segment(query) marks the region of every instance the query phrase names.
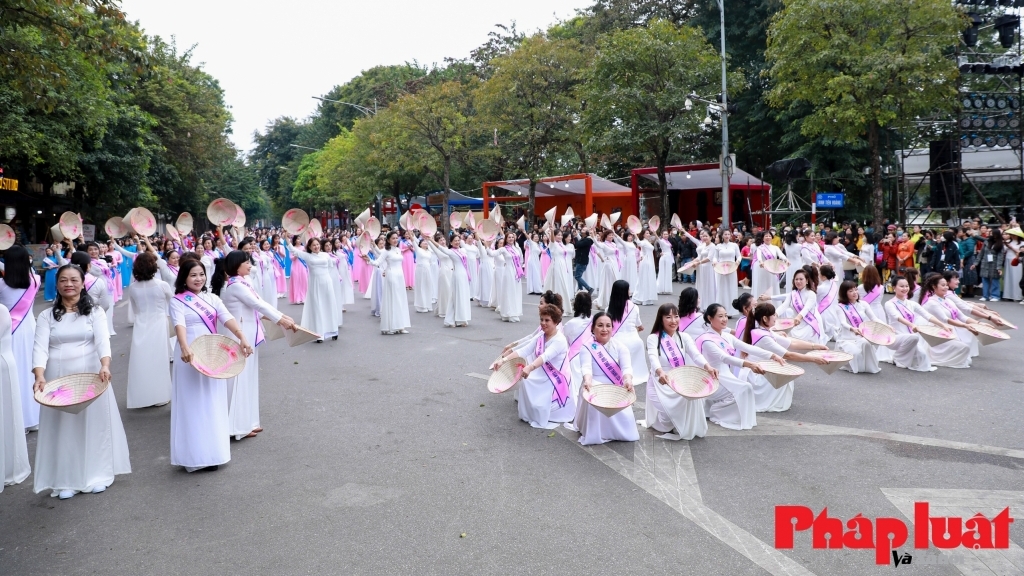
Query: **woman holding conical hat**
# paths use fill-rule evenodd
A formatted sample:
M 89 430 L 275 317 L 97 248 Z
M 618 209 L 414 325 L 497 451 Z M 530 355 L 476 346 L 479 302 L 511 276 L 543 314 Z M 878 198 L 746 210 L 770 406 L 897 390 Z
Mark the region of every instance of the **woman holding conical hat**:
M 946 299 L 949 289 L 947 281 L 939 273 L 931 273 L 925 279 L 919 299 L 922 308 L 941 322 L 952 327 L 957 338 L 937 346 L 931 346 L 929 352 L 933 365 L 955 368 L 969 368 L 971 364 L 971 350 L 970 339 L 975 338 L 977 331 L 973 326 L 977 321 L 961 313 L 954 304 Z
M 289 256 L 291 263 L 291 276 L 289 280 L 289 301 L 293 304 L 302 304 L 305 302 L 309 279 L 308 264 L 297 256 L 297 252 L 302 250 L 301 240 L 299 236 L 295 236 L 292 240 L 292 244 L 289 250 Z
M 134 282 L 129 292 L 129 299 L 136 315 L 131 344 L 126 405 L 128 409 L 142 408 L 167 404 L 171 399 L 170 350 L 168 343 L 167 329 L 170 299 L 174 296 L 173 288 L 158 276 L 159 269 L 155 253 L 147 251 L 135 258 L 133 269 Z
M 39 405 L 33 398 L 32 387 L 35 380 L 32 374 L 32 360 L 33 340 L 36 322 L 33 307 L 36 295 L 42 287 L 41 281 L 32 269 L 30 254 L 21 244 L 15 244 L 6 250 L 0 268 L 4 272 L 4 276 L 0 281 L 0 304 L 7 308 L 12 318 L 12 345 L 19 376 L 22 417 L 25 428 L 29 430 L 35 430 L 39 422 Z
M 428 313 L 433 311 L 435 290 L 433 286 L 431 270 L 431 261 L 437 256 L 430 250 L 428 238 L 422 237 L 419 240 L 419 245 L 415 248 L 416 274 L 414 288 L 414 306 L 417 313 Z M 409 230 L 406 235 L 411 238 L 413 233 Z
M 581 395 L 585 396 L 593 391 L 594 385 L 613 385 L 622 387 L 633 393 L 632 355 L 629 349 L 613 337 L 613 322 L 607 312 L 599 312 L 593 315 L 591 326 L 592 340 L 581 352 L 581 371 L 583 378 Z M 602 444 L 611 441 L 637 441 L 640 437 L 631 405 L 609 417 L 585 401 L 579 407 L 573 425 L 580 433 L 579 444 L 586 445 Z
M 658 297 L 658 280 L 655 268 L 655 245 L 657 241 L 650 230 L 642 230 L 640 234 L 639 247 L 640 261 L 638 265 L 637 282 L 633 296 L 634 302 L 643 306 L 656 304 Z
M 403 272 L 403 257 L 399 243 L 398 232 L 391 231 L 384 237 L 385 247 L 381 249 L 374 247 L 376 258 L 374 264 L 381 272 L 380 317 L 380 329 L 383 334 L 406 334 L 410 325 L 408 304 L 405 287 L 406 283 Z
M 777 302 L 777 314 L 783 318 L 792 318 L 796 320 L 796 324 L 790 331 L 791 337 L 803 341 L 822 344 L 828 342 L 829 338 L 819 314 L 816 287 L 812 273 L 807 269 L 801 269 L 794 272 L 792 289 L 787 293 L 774 296 L 771 300 Z
M 429 245 L 443 265 L 446 263 L 452 267 L 451 284 L 451 291 L 448 299 L 447 308 L 444 314 L 444 327 L 456 327 L 467 326 L 471 318 L 471 300 L 470 277 L 471 272 L 470 265 L 470 260 L 463 249 L 461 236 L 453 235 L 450 249 L 431 238 L 428 238 Z
M 885 303 L 884 307 L 889 325 L 896 331 L 896 342 L 893 346 L 894 365 L 899 368 L 906 368 L 914 371 L 929 372 L 937 369 L 931 362 L 929 346 L 918 332 L 917 326 L 930 322 L 944 328 L 945 326 L 910 297 L 910 285 L 906 277 L 893 275 L 891 279 L 895 296 Z M 946 327 L 951 331 L 953 327 Z

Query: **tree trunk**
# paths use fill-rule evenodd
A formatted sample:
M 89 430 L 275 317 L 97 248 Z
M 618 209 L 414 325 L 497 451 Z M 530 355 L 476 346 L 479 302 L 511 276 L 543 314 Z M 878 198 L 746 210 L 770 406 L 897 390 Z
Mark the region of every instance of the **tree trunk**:
M 665 167 L 667 163 L 664 156 L 659 155 L 657 168 L 658 172 L 658 180 L 661 203 L 661 221 L 667 225 L 670 221 L 670 217 L 667 181 Z
M 536 182 L 532 177 L 529 182 L 528 205 L 528 218 L 531 225 L 531 229 L 532 231 L 534 221 L 536 223 L 535 206 Z
M 880 156 L 880 150 L 879 127 L 877 123 L 872 122 L 869 127 L 869 141 L 871 157 L 872 209 L 873 226 L 875 230 L 884 230 L 883 224 L 885 219 L 884 200 L 884 193 L 882 185 L 882 176 Z

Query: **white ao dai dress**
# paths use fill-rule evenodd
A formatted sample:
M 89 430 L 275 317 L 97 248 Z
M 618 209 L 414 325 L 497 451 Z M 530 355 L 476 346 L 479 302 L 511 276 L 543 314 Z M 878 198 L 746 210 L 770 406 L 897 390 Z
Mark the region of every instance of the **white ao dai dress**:
M 823 278 L 817 287 L 816 293 L 818 314 L 821 321 L 823 331 L 825 338 L 825 342 L 836 337 L 840 329 L 840 321 L 839 300 L 838 298 L 841 281 L 838 277 L 831 280 Z
M 787 292 L 792 290 L 792 281 L 796 271 L 804 265 L 803 251 L 804 253 L 803 244 L 799 243 L 789 244 L 784 245 L 785 255 L 789 261 L 789 265 L 786 270 L 784 287 L 783 291 Z
M 548 275 L 544 283 L 544 288 L 552 291 L 562 296 L 564 306 L 570 307 L 575 291 L 575 284 L 572 274 L 572 268 L 573 248 L 560 242 L 553 242 L 549 247 L 551 255 L 551 263 L 548 270 Z
M 561 423 L 571 421 L 576 411 L 575 401 L 569 388 L 560 391 L 542 366 L 532 371 L 527 378 L 521 380 L 518 398 L 518 413 L 520 418 L 535 428 L 554 429 Z M 542 332 L 537 338 L 529 338 L 513 350 L 529 364 L 537 358 L 537 339 L 544 340 L 541 356 L 545 362 L 557 370 L 563 366 L 568 349 L 568 344 L 564 335 L 560 332 L 550 337 L 545 337 Z
M 755 400 L 756 412 L 779 412 L 786 411 L 791 407 L 795 388 L 795 381 L 791 381 L 780 388 L 775 388 L 765 377 L 749 372 L 747 380 L 752 384 Z M 791 340 L 784 335 L 758 327 L 751 330 L 752 345 L 769 354 L 775 354 L 782 358 L 792 344 Z
M 490 307 L 492 304 L 490 300 L 492 288 L 492 283 L 494 279 L 494 263 L 492 257 L 488 254 L 486 246 L 482 243 L 478 243 L 476 247 L 479 260 L 479 272 L 477 286 L 475 294 L 479 305 L 485 307 Z
M 434 259 L 434 254 L 428 249 L 424 249 L 417 246 L 415 249 L 416 271 L 414 281 L 414 307 L 417 313 L 428 313 L 433 311 L 435 288 L 433 285 L 433 277 L 430 271 L 430 261 Z
M 883 304 L 889 324 L 897 334 L 895 343 L 891 347 L 893 351 L 893 362 L 895 366 L 916 371 L 927 372 L 935 370 L 931 363 L 928 345 L 919 334 L 912 332 L 910 328 L 898 321 L 901 317 L 914 325 L 923 325 L 928 322 L 929 313 L 918 304 L 910 299 L 901 300 L 893 298 Z
M 939 346 L 932 346 L 929 351 L 931 359 L 933 365 L 952 368 L 969 368 L 971 364 L 970 344 L 962 340 L 957 331 L 957 339 L 949 341 Z M 964 320 L 963 316 L 952 303 L 948 303 L 944 299 L 932 294 L 922 306 L 925 311 L 946 324 L 951 319 Z
M 756 407 L 753 386 L 747 379 L 748 369 L 742 367 L 743 361 L 739 356 L 738 350 L 760 356 L 763 352 L 759 349 L 745 343 L 729 334 L 719 334 L 710 329 L 695 340 L 698 351 L 706 358 L 709 365 L 719 371 L 720 390 L 705 400 L 705 408 L 710 421 L 726 428 L 736 430 L 746 430 L 756 426 Z
M 659 239 L 661 254 L 659 260 L 657 276 L 657 290 L 658 294 L 673 294 L 674 259 L 671 242 L 663 239 Z
M 751 251 L 751 287 L 751 293 L 756 297 L 766 292 L 773 296 L 780 293 L 779 279 L 777 275 L 764 268 L 762 264 L 765 260 L 776 259 L 786 260 L 784 256 L 777 246 L 767 244 L 753 247 Z M 728 307 L 731 303 L 721 302 Z
M 11 317 L 6 307 L 0 305 L 0 492 L 4 485 L 13 485 L 22 482 L 29 476 L 31 469 L 27 446 L 21 398 L 21 384 L 13 350 L 12 325 Z
M 611 441 L 625 441 L 630 442 L 639 440 L 639 433 L 632 407 L 627 407 L 610 417 L 605 415 L 588 403 L 580 407 L 579 416 L 574 423 L 580 434 L 579 441 L 581 445 L 590 445 L 601 444 Z M 615 382 L 602 368 L 596 356 L 601 345 L 592 341 L 581 353 L 581 371 L 583 376 L 591 375 L 593 386 L 602 384 L 622 386 L 624 382 Z M 612 338 L 604 347 L 608 357 L 617 364 L 623 377 L 632 375 L 631 354 L 627 348 Z
M 543 292 L 543 281 L 541 271 L 541 264 L 540 260 L 544 247 L 539 243 L 531 240 L 527 240 L 526 271 L 526 281 L 527 293 L 532 294 L 539 294 Z
M 335 291 L 336 287 L 330 276 L 329 268 L 334 265 L 329 256 L 322 252 L 312 253 L 296 250 L 292 254 L 307 264 L 308 268 L 308 283 L 301 323 L 303 327 L 326 338 L 338 335 L 338 329 L 342 324 L 342 315 L 337 296 Z
M 646 393 L 646 423 L 648 427 L 663 433 L 660 438 L 671 440 L 690 440 L 696 437 L 704 437 L 708 429 L 705 410 L 705 401 L 701 399 L 689 399 L 676 393 L 671 387 L 660 383 L 656 374 L 659 367 L 666 372 L 682 365 L 702 367 L 708 362 L 696 348 L 694 341 L 688 334 L 677 331 L 672 337 L 664 333 L 648 335 L 647 348 L 650 371 Z M 674 342 L 682 362 L 675 365 L 666 352 L 670 342 Z
M 403 258 L 401 252 L 398 248 L 380 251 L 374 263 L 381 272 L 380 315 L 380 331 L 389 334 L 397 333 L 410 327 L 409 315 L 404 276 L 402 268 Z
M 618 246 L 621 253 L 621 265 L 619 277 L 629 283 L 631 291 L 635 292 L 638 285 L 638 269 L 637 246 L 632 242 L 626 242 L 616 235 L 611 236 Z
M 811 342 L 825 344 L 829 339 L 825 330 L 819 314 L 816 294 L 805 287 L 802 291 L 793 290 L 786 294 L 773 297 L 775 301 L 782 300 L 782 304 L 777 307 L 777 314 L 783 318 L 801 318 L 801 322 L 790 330 L 790 335 L 794 338 Z
M 631 287 L 633 294 L 632 298 L 635 303 L 645 306 L 655 304 L 658 300 L 658 279 L 655 269 L 654 246 L 648 240 L 641 240 L 639 244 L 641 260 L 638 267 L 637 284 Z
M 883 323 L 888 323 L 887 316 L 884 306 L 884 290 L 882 285 L 875 286 L 869 293 L 865 288 L 863 284 L 858 286 L 859 301 L 868 305 L 876 320 Z M 892 363 L 893 361 L 893 347 L 880 346 L 876 350 L 878 361 Z
M 723 305 L 731 316 L 739 313 L 732 307 L 732 303 L 738 296 L 738 272 L 733 272 L 729 274 L 721 274 L 715 273 L 717 302 Z M 712 262 L 736 262 L 738 266 L 742 256 L 737 244 L 730 242 L 716 245 L 712 253 Z M 755 298 L 761 293 L 754 293 Z
M 170 460 L 172 465 L 193 469 L 224 464 L 230 460 L 230 427 L 227 380 L 211 378 L 200 373 L 190 364 L 183 361 L 179 354 L 174 359 L 170 432 Z M 186 342 L 190 344 L 200 336 L 215 333 L 217 326 L 234 319 L 218 296 L 205 292 L 195 294 L 186 290 L 181 296 L 186 299 L 191 298 L 201 299 L 206 305 L 216 311 L 215 325 L 212 331 L 205 323 L 202 316 L 184 303 L 176 296 L 170 303 L 172 323 L 175 327 L 182 326 L 186 331 Z
M 452 267 L 451 286 L 451 292 L 444 315 L 444 325 L 450 327 L 467 325 L 471 319 L 471 304 L 470 265 L 471 261 L 463 249 L 456 250 L 441 246 L 431 245 L 431 249 L 436 252 L 443 265 L 446 261 Z M 514 302 L 509 301 L 507 305 L 509 309 L 513 308 Z M 521 315 L 522 303 L 520 294 L 519 305 L 519 311 Z M 515 321 L 519 321 L 517 316 Z
M 601 258 L 599 277 L 598 283 L 596 287 L 597 291 L 597 297 L 594 303 L 596 307 L 603 310 L 607 308 L 609 302 L 612 285 L 620 278 L 619 271 L 619 260 L 622 256 L 618 246 L 612 242 L 595 242 L 594 246 L 597 250 Z
M 260 426 L 259 389 L 259 350 L 264 341 L 261 317 L 265 316 L 272 322 L 277 323 L 284 315 L 262 299 L 243 277 L 236 276 L 229 279 L 221 293 L 221 299 L 225 307 L 242 329 L 247 341 L 254 347 L 255 353 L 248 357 L 241 373 L 227 382 L 229 403 L 229 422 L 230 432 L 238 441 Z M 224 326 L 220 328 L 221 333 L 237 340 Z M 310 280 L 312 289 L 313 267 L 310 264 Z M 308 297 L 305 306 L 310 306 L 311 301 Z
M 1023 244 L 1019 241 L 1014 239 L 1008 244 L 1005 253 L 1002 293 L 1001 300 L 1021 301 L 1024 296 L 1019 284 L 1024 272 L 1024 264 L 1020 263 L 1014 267 L 1012 264 Z
M 637 382 L 644 383 L 648 378 L 647 356 L 643 339 L 639 336 L 639 331 L 643 328 L 638 306 L 627 300 L 621 322 L 613 322 L 612 339 L 622 344 L 630 352 L 632 373 Z
M 853 355 L 853 359 L 840 369 L 855 373 L 880 373 L 878 354 L 878 349 L 886 349 L 870 342 L 853 332 L 853 328 L 859 328 L 864 321 L 880 321 L 869 305 L 859 301 L 852 304 L 839 304 L 839 323 L 840 329 L 836 339 L 838 349 Z
M 127 295 L 135 312 L 135 320 L 130 351 L 126 407 L 131 409 L 167 404 L 171 399 L 170 351 L 168 345 L 167 329 L 170 299 L 174 297 L 173 289 L 161 279 L 155 277 L 149 280 L 134 282 Z
M 40 405 L 34 400 L 33 387 L 35 379 L 32 373 L 33 351 L 33 342 L 36 325 L 36 318 L 31 308 L 29 308 L 18 326 L 13 327 L 12 346 L 19 379 L 22 418 L 25 428 L 33 428 L 39 424 Z M 19 302 L 26 294 L 26 289 L 10 287 L 0 278 L 0 304 L 9 310 L 14 310 Z M 39 291 L 43 288 L 39 277 L 32 273 L 33 280 Z M 102 287 L 103 293 L 107 295 L 105 280 L 101 277 L 97 283 Z M 34 301 L 34 295 L 27 296 Z
M 115 475 L 131 473 L 127 441 L 112 387 L 108 387 L 98 398 L 80 413 L 72 414 L 41 406 L 35 461 L 34 492 L 70 490 L 80 492 L 112 485 Z M 40 313 L 37 319 L 33 352 L 33 368 L 45 368 L 44 375 L 47 381 L 75 373 L 98 373 L 101 368 L 100 358 L 111 356 L 107 319 L 104 311 L 96 305 L 87 317 L 76 313 L 66 313 L 59 322 L 54 319 L 51 308 Z

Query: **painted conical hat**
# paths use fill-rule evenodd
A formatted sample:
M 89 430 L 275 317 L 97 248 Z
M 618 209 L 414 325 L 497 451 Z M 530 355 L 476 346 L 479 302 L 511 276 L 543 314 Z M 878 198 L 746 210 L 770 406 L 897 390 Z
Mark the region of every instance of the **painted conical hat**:
M 826 373 L 830 375 L 848 363 L 853 359 L 853 355 L 840 350 L 816 350 L 807 353 L 807 355 L 815 357 L 823 357 L 828 363 L 823 365 L 815 364 Z
M 298 235 L 305 231 L 309 224 L 310 220 L 306 212 L 300 209 L 294 208 L 286 211 L 282 218 L 282 226 L 288 234 Z
M 313 238 L 321 238 L 323 235 L 323 230 L 322 225 L 318 219 L 311 219 L 309 226 L 310 236 Z
M 495 205 L 494 209 L 490 212 L 489 216 L 491 220 L 495 223 L 499 225 L 502 223 L 503 219 L 499 206 Z
M 719 381 L 712 377 L 710 373 L 703 369 L 695 366 L 682 366 L 668 371 L 669 387 L 678 394 L 690 399 L 705 398 L 715 393 L 719 387 Z
M 418 223 L 418 228 L 422 235 L 431 237 L 437 232 L 437 225 L 435 219 L 428 213 L 424 212 L 419 215 L 417 225 Z
M 112 238 L 120 238 L 125 236 L 128 234 L 128 230 L 122 218 L 116 216 L 108 219 L 104 225 L 104 229 L 108 236 Z
M 239 374 L 244 369 L 246 360 L 239 343 L 229 337 L 217 334 L 206 334 L 195 339 L 189 346 L 194 355 L 191 364 L 194 369 L 202 374 L 215 379 L 230 379 Z
M 561 219 L 561 223 L 564 228 L 568 223 L 572 221 L 575 216 L 573 210 L 570 205 L 566 210 L 565 214 L 562 215 Z
M 67 238 L 77 238 L 82 234 L 83 224 L 79 215 L 69 211 L 63 213 L 60 218 L 59 223 L 60 229 L 63 235 Z
M 476 219 L 474 214 L 472 210 L 469 210 L 466 214 L 463 220 L 463 227 L 475 230 L 476 226 Z
M 452 229 L 456 229 L 461 227 L 464 215 L 454 210 L 449 217 L 449 223 Z
M 233 226 L 241 228 L 244 228 L 246 221 L 246 216 L 244 211 L 241 207 L 236 204 L 236 216 L 233 222 Z
M 216 226 L 227 226 L 233 224 L 237 215 L 237 210 L 233 202 L 225 198 L 217 198 L 208 205 L 207 210 L 207 216 L 209 221 Z
M 165 224 L 165 229 L 167 234 L 172 240 L 176 241 L 180 241 L 180 235 L 177 229 L 173 225 L 169 224 Z
M 783 364 L 773 361 L 762 361 L 757 364 L 765 371 L 764 377 L 777 389 L 781 388 L 805 373 L 804 369 L 791 363 Z
M 374 216 L 370 216 L 364 223 L 364 229 L 373 239 L 380 235 L 381 231 L 381 223 Z
M 477 225 L 477 232 L 481 239 L 487 242 L 489 242 L 495 239 L 500 230 L 497 224 L 490 220 L 484 220 Z
M 635 235 L 639 233 L 642 227 L 642 224 L 639 218 L 634 215 L 627 216 L 626 226 L 627 230 L 628 230 Z
M 34 392 L 34 398 L 36 402 L 44 406 L 72 414 L 78 414 L 103 394 L 109 386 L 109 382 L 102 382 L 99 374 L 83 373 L 76 373 L 47 381 L 42 390 Z
M 598 220 L 598 214 L 594 213 L 587 217 L 586 217 L 584 221 L 587 228 L 593 230 L 597 224 Z
M 370 233 L 364 231 L 359 237 L 357 247 L 362 254 L 366 255 L 370 253 L 373 242 L 373 238 L 368 234 Z
M 636 400 L 635 392 L 629 392 L 623 387 L 610 384 L 593 384 L 589 392 L 583 391 L 582 393 L 585 401 L 607 416 L 610 417 L 621 411 L 630 407 Z
M 8 224 L 0 224 L 0 250 L 5 250 L 13 245 L 16 240 L 16 235 L 13 229 Z
M 977 338 L 980 344 L 984 346 L 1000 342 L 1009 340 L 1010 336 L 1004 332 L 987 324 L 980 323 L 972 325 L 978 332 Z
M 126 235 L 131 234 L 137 233 L 133 228 L 131 223 L 132 217 L 137 208 L 133 208 L 128 211 L 128 213 L 121 219 L 126 228 Z
M 175 224 L 175 227 L 182 236 L 189 234 L 193 228 L 193 216 L 188 212 L 183 212 L 178 217 Z
M 682 223 L 678 215 L 679 214 L 673 214 L 670 221 L 670 225 L 680 230 L 683 228 Z
M 556 215 L 556 207 L 552 207 L 552 208 L 545 212 L 544 215 L 547 224 L 553 223 Z
M 139 207 L 134 209 L 131 214 L 131 228 L 137 233 L 143 236 L 150 236 L 156 233 L 157 227 L 156 217 L 147 209 Z
M 893 344 L 896 340 L 896 333 L 889 325 L 876 321 L 866 321 L 861 324 L 860 329 L 864 338 L 870 342 L 877 345 L 887 346 Z
M 370 216 L 370 210 L 371 209 L 367 208 L 356 217 L 355 222 L 358 227 L 363 227 L 365 223 Z
M 661 222 L 659 216 L 655 215 L 650 218 L 648 222 L 648 227 L 652 232 L 656 232 L 659 230 Z
M 487 387 L 490 392 L 497 394 L 505 392 L 513 388 L 522 376 L 522 370 L 526 363 L 524 359 L 517 357 L 505 360 L 490 376 L 487 383 Z

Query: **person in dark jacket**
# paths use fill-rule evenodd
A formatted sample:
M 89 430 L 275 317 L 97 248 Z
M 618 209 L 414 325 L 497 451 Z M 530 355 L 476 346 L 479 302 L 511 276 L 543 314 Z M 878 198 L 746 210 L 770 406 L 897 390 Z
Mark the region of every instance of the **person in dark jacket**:
M 678 232 L 670 236 L 669 240 L 672 246 L 673 254 L 675 258 L 677 271 L 681 270 L 684 265 L 696 258 L 696 246 L 693 242 L 684 241 L 680 238 Z M 684 282 L 695 283 L 695 268 L 685 272 L 681 272 L 675 281 Z
M 574 278 L 577 284 L 579 290 L 585 290 L 590 293 L 593 293 L 593 288 L 589 286 L 583 278 L 583 276 L 590 262 L 590 250 L 594 243 L 588 230 L 584 228 L 581 232 L 581 236 L 574 244 L 575 251 L 574 262 Z

